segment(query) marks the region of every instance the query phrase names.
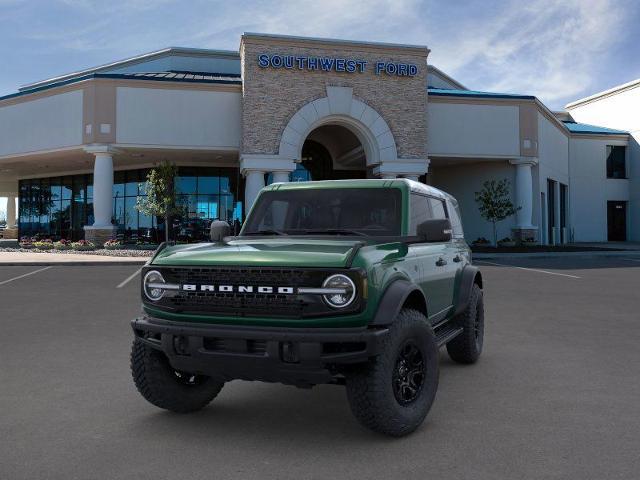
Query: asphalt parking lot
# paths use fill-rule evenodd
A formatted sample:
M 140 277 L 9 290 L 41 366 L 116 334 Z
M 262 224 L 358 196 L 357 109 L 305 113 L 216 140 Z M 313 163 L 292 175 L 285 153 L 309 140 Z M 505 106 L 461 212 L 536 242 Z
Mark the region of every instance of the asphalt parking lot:
M 184 416 L 163 412 L 146 403 L 134 388 L 129 371 L 130 321 L 139 311 L 138 277 L 126 283 L 138 266 L 54 267 L 0 266 L 0 479 L 243 479 L 410 478 L 499 479 L 638 479 L 640 458 L 640 258 L 563 258 L 555 260 L 499 260 L 480 263 L 485 279 L 486 330 L 484 355 L 475 366 L 458 366 L 442 354 L 440 386 L 435 404 L 422 428 L 404 439 L 387 438 L 362 429 L 352 417 L 343 387 L 323 386 L 304 391 L 293 387 L 236 381 L 226 385 L 219 397 L 205 411 Z

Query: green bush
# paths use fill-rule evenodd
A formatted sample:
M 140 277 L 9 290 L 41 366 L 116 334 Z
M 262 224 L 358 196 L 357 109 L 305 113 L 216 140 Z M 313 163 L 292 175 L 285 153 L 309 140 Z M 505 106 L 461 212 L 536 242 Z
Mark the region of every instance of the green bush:
M 86 240 L 80 240 L 76 242 L 72 242 L 71 246 L 74 250 L 83 251 L 91 251 L 96 249 L 96 248 L 95 244 Z

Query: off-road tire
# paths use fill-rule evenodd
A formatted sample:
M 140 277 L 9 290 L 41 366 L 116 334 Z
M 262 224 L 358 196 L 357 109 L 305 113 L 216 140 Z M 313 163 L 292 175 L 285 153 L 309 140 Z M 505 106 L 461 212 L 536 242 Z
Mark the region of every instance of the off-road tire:
M 149 346 L 138 340 L 133 341 L 131 356 L 131 369 L 134 382 L 141 395 L 152 404 L 160 408 L 179 413 L 187 413 L 197 411 L 208 405 L 218 394 L 224 385 L 224 381 L 211 377 L 191 375 L 179 372 L 172 368 L 166 356 L 161 352 Z
M 446 344 L 446 348 L 450 358 L 456 362 L 464 364 L 472 364 L 476 362 L 480 356 L 483 347 L 484 329 L 484 321 L 483 290 L 476 284 L 474 284 L 471 291 L 468 305 L 464 311 L 454 321 L 463 328 L 463 332 Z
M 409 434 L 421 425 L 432 405 L 437 390 L 439 377 L 438 360 L 438 348 L 433 331 L 426 318 L 421 312 L 411 309 L 402 309 L 389 328 L 389 332 L 383 341 L 381 353 L 366 364 L 355 368 L 346 374 L 346 390 L 351 409 L 354 415 L 362 425 L 376 432 L 398 437 Z M 415 399 L 407 404 L 401 404 L 396 392 L 395 375 L 403 352 L 407 345 L 414 345 L 420 352 L 424 366 L 423 381 Z

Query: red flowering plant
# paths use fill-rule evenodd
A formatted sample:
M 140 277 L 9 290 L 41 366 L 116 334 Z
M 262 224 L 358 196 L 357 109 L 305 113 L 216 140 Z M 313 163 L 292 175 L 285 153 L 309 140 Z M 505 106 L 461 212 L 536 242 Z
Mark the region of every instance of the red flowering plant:
M 119 240 L 115 239 L 109 239 L 111 240 L 107 240 L 104 244 L 104 248 L 109 250 L 113 250 L 120 249 L 123 247 L 123 242 Z

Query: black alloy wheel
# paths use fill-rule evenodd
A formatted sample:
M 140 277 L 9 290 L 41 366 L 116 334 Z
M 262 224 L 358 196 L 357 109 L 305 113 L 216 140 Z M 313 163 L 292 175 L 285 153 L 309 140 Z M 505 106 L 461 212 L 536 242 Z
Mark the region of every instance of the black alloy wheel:
M 393 389 L 395 397 L 399 404 L 403 406 L 409 405 L 416 400 L 419 396 L 423 386 L 425 377 L 425 362 L 421 351 L 417 344 L 412 340 L 408 340 L 401 349 L 398 356 L 393 374 Z

